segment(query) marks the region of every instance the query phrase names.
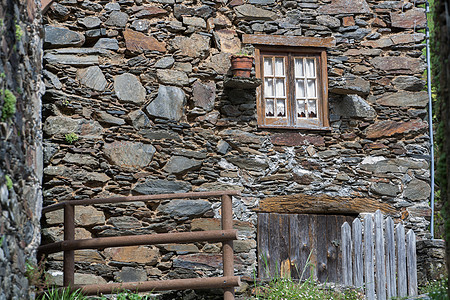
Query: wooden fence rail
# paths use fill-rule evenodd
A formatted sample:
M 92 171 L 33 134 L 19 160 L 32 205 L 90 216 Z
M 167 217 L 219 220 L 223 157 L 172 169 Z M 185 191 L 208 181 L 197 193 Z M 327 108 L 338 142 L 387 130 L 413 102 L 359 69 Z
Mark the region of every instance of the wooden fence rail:
M 383 215 L 379 210 L 374 214 L 367 214 L 364 218 L 364 225 L 358 218 L 353 221 L 352 228 L 346 221 L 342 226 L 341 231 L 343 280 L 345 285 L 349 285 L 365 289 L 366 299 L 370 300 L 374 299 L 383 300 L 398 297 L 417 296 L 417 273 L 416 250 L 416 237 L 412 230 L 408 231 L 405 238 L 405 229 L 401 223 L 394 227 L 394 221 L 389 217 L 383 222 Z
M 142 292 L 147 291 L 154 291 L 192 289 L 222 288 L 224 292 L 224 300 L 235 300 L 234 286 L 240 286 L 240 277 L 234 275 L 234 267 L 233 240 L 237 240 L 237 231 L 232 228 L 232 196 L 240 195 L 240 191 L 219 191 L 215 192 L 199 192 L 137 196 L 92 199 L 74 200 L 59 203 L 43 208 L 43 214 L 64 208 L 64 241 L 40 246 L 38 250 L 41 254 L 47 254 L 62 251 L 64 252 L 63 271 L 63 285 L 75 289 L 80 288 L 85 295 L 93 295 L 101 293 L 112 293 L 117 290 L 126 289 Z M 75 261 L 74 250 L 81 249 L 102 249 L 108 247 L 119 247 L 139 245 L 149 245 L 171 243 L 187 243 L 201 241 L 222 242 L 223 277 L 178 279 L 155 281 L 149 281 L 84 285 L 80 286 L 74 285 L 75 281 L 74 275 L 75 267 Z M 83 206 L 95 204 L 120 203 L 139 201 L 146 202 L 150 201 L 189 198 L 194 199 L 211 197 L 221 197 L 222 203 L 221 211 L 222 230 L 195 232 L 172 233 L 131 236 L 107 237 L 75 240 L 75 206 Z

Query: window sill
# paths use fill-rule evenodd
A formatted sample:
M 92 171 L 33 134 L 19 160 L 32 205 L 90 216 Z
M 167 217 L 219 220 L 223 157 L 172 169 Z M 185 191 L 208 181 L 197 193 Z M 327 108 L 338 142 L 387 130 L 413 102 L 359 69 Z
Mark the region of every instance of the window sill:
M 258 125 L 258 128 L 261 129 L 275 129 L 294 130 L 299 130 L 318 131 L 323 131 L 330 132 L 332 131 L 332 127 L 318 126 L 279 126 L 273 125 L 275 126 L 267 125 Z
M 262 84 L 262 80 L 258 78 L 231 77 L 226 76 L 224 80 L 224 87 L 234 89 L 255 89 Z

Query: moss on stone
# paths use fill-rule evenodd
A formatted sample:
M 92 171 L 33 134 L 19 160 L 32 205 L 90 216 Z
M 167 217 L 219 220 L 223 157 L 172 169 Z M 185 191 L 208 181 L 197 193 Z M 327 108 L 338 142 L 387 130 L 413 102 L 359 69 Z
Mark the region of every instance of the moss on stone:
M 10 90 L 6 89 L 7 90 L 2 90 L 0 93 L 2 97 L 3 95 L 4 101 L 2 110 L 1 121 L 5 121 L 14 115 L 16 111 L 16 104 L 17 100 L 13 93 Z
M 8 190 L 12 190 L 13 186 L 13 183 L 11 178 L 7 175 L 5 175 L 6 185 Z

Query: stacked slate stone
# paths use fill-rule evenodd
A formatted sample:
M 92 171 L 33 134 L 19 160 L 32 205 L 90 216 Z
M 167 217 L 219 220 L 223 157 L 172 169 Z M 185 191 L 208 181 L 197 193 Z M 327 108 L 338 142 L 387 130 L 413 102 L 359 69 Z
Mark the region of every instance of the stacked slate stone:
M 3 2 L 0 6 L 0 170 L 0 299 L 36 299 L 33 287 L 36 283 L 27 273 L 27 269 L 37 267 L 36 252 L 40 242 L 40 224 L 42 204 L 42 174 L 43 170 L 42 157 L 41 104 L 40 100 L 44 87 L 41 77 L 42 67 L 42 19 L 39 11 L 40 1 L 27 1 L 12 0 Z
M 269 196 L 300 193 L 312 194 L 323 193 L 336 197 L 353 196 L 381 199 L 399 210 L 395 218 L 415 230 L 420 239 L 429 238 L 429 141 L 426 117 L 427 97 L 422 79 L 425 66 L 422 54 L 425 20 L 423 1 L 307 0 L 290 1 L 252 0 L 177 1 L 173 0 L 122 0 L 117 2 L 61 0 L 53 4 L 45 17 L 45 79 L 47 90 L 44 97 L 45 169 L 45 204 L 74 199 L 116 196 L 230 189 L 242 191 L 242 197 L 235 198 L 233 208 L 240 239 L 235 243 L 237 274 L 251 276 L 256 264 L 256 209 L 259 199 Z M 226 89 L 223 84 L 229 70 L 229 56 L 239 51 L 243 33 L 336 38 L 336 46 L 328 50 L 329 95 L 331 132 L 257 129 L 255 90 Z M 195 243 L 186 245 L 141 246 L 132 248 L 76 251 L 76 282 L 82 283 L 194 277 L 220 274 L 220 244 Z M 177 200 L 145 204 L 138 202 L 128 205 L 104 205 L 77 208 L 77 238 L 83 238 L 219 228 L 219 198 L 208 201 Z M 62 211 L 46 215 L 44 237 L 48 242 L 62 239 Z M 47 267 L 61 281 L 62 254 L 52 255 Z M 68 134 L 76 134 L 78 139 L 71 144 L 65 139 Z

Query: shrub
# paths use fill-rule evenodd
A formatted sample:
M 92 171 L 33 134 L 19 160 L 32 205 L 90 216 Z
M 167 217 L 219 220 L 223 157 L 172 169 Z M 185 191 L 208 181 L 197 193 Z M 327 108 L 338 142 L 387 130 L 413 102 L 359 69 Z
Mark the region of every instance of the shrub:
M 65 140 L 70 144 L 71 144 L 78 140 L 79 139 L 78 135 L 72 132 L 65 135 Z
M 4 102 L 3 106 L 2 111 L 1 121 L 6 121 L 6 120 L 14 115 L 16 111 L 16 104 L 17 100 L 13 93 L 10 90 L 6 89 L 7 90 L 2 90 L 0 93 L 4 98 Z

